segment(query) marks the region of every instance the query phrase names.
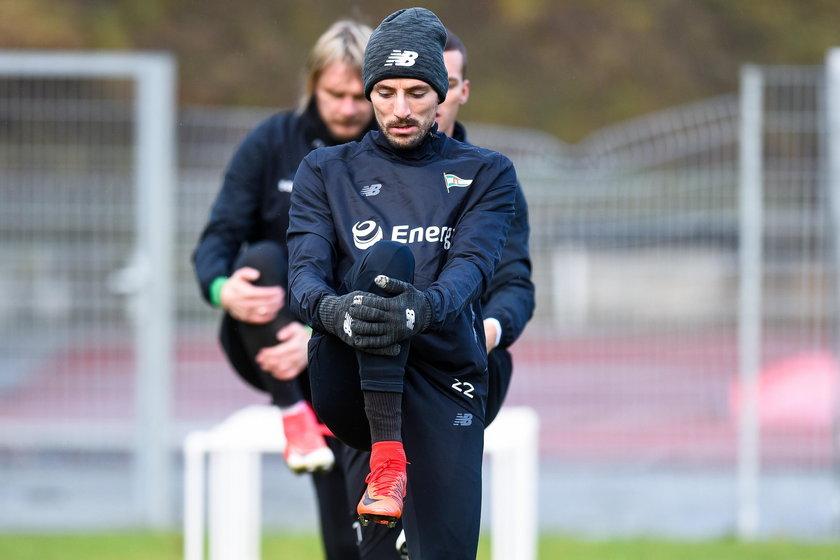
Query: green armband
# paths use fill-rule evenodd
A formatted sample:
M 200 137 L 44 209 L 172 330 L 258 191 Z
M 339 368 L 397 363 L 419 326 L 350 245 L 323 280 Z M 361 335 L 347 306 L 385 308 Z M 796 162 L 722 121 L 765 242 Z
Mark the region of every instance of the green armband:
M 225 276 L 221 276 L 214 279 L 210 286 L 209 291 L 210 300 L 213 305 L 217 307 L 221 307 L 221 292 L 223 287 L 225 283 L 229 278 Z

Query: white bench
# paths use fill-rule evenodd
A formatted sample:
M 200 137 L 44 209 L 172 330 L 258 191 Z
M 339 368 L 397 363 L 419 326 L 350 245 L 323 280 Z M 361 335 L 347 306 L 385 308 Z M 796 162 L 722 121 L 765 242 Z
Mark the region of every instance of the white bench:
M 261 453 L 283 453 L 284 442 L 281 416 L 275 406 L 255 405 L 239 410 L 209 430 L 191 432 L 184 441 L 184 560 L 204 560 L 205 524 L 207 529 L 210 560 L 259 560 L 261 535 Z M 491 551 L 493 560 L 536 560 L 538 526 L 538 417 L 529 407 L 504 407 L 485 433 L 485 454 L 490 460 Z M 209 456 L 209 480 L 205 481 L 207 456 Z

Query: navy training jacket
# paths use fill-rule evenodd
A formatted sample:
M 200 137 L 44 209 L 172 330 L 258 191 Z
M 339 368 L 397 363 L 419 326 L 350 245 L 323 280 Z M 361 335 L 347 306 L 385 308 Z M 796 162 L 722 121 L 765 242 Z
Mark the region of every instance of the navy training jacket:
M 363 251 L 381 238 L 407 243 L 415 258 L 415 286 L 426 293 L 432 308 L 430 331 L 412 338 L 411 361 L 419 360 L 453 375 L 486 369 L 486 355 L 479 299 L 489 285 L 500 257 L 513 215 L 517 180 L 512 162 L 499 153 L 460 142 L 435 131 L 413 150 L 394 150 L 379 131 L 369 132 L 361 141 L 317 150 L 305 157 L 293 181 L 288 238 L 290 265 L 289 285 L 291 309 L 314 328 L 325 331 L 316 309 L 322 296 L 335 293 L 345 274 Z
M 498 320 L 502 328 L 502 336 L 498 345 L 494 352 L 507 352 L 507 348 L 518 339 L 533 314 L 535 306 L 535 288 L 531 278 L 532 267 L 529 249 L 529 241 L 530 229 L 527 203 L 521 186 L 517 182 L 515 198 L 515 214 L 509 229 L 506 243 L 490 284 L 481 299 L 484 317 L 492 317 Z M 456 122 L 452 137 L 462 142 L 468 142 L 465 128 L 460 122 Z

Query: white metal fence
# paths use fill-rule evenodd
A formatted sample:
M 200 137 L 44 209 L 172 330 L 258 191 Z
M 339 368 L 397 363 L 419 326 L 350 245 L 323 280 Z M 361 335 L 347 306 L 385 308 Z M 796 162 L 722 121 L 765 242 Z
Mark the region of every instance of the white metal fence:
M 838 407 L 836 221 L 831 216 L 831 168 L 838 177 L 827 116 L 828 96 L 823 68 L 753 67 L 758 82 L 743 92 L 701 101 L 603 129 L 574 146 L 533 131 L 468 124 L 471 141 L 505 152 L 514 160 L 530 206 L 537 313 L 514 350 L 516 371 L 508 402 L 532 406 L 540 413 L 543 472 L 572 480 L 603 472 L 577 501 L 569 495 L 552 496 L 547 482 L 540 517 L 553 529 L 586 530 L 589 522 L 601 533 L 670 531 L 675 509 L 688 508 L 717 520 L 710 532 L 740 531 L 744 536 L 799 531 L 794 515 L 775 515 L 791 502 L 768 500 L 776 474 L 829 481 L 827 486 L 803 486 L 794 500 L 825 504 L 835 496 L 830 480 L 838 458 L 833 434 Z M 199 299 L 189 259 L 231 152 L 247 131 L 271 111 L 188 107 L 177 114 L 178 179 L 172 207 L 155 205 L 151 215 L 164 219 L 173 210 L 172 289 L 132 307 L 113 288 L 133 288 L 131 271 L 153 270 L 141 287 L 158 286 L 169 265 L 138 256 L 139 224 L 143 180 L 134 179 L 136 135 L 146 118 L 135 118 L 137 94 L 128 78 L 55 77 L 6 73 L 0 79 L 0 294 L 0 476 L 19 487 L 0 493 L 0 527 L 63 525 L 38 506 L 75 491 L 85 496 L 106 479 L 115 503 L 88 503 L 82 521 L 123 519 L 125 524 L 171 521 L 179 493 L 167 491 L 168 505 L 154 505 L 152 489 L 167 488 L 166 476 L 153 477 L 166 434 L 174 472 L 180 440 L 188 430 L 216 421 L 242 405 L 265 401 L 231 375 L 215 341 L 218 315 Z M 704 473 L 725 478 L 717 504 L 650 504 L 651 525 L 621 521 L 622 496 L 606 480 L 651 477 L 647 498 L 676 472 L 696 494 L 704 494 Z M 47 486 L 19 474 L 34 465 L 84 473 L 142 464 L 146 452 L 146 475 L 69 479 Z M 167 339 L 135 337 L 131 314 L 163 307 L 172 296 L 173 335 Z M 801 532 L 825 535 L 833 530 L 825 514 Z M 602 502 L 604 513 L 591 521 L 579 514 L 585 505 Z M 168 364 L 137 363 L 167 353 L 170 342 L 174 359 Z M 757 105 L 748 98 L 751 87 L 765 99 Z M 575 514 L 556 514 L 563 506 Z
M 171 218 L 174 177 L 174 62 L 168 55 L 103 53 L 93 54 L 32 52 L 5 54 L 0 59 L 0 111 L 2 115 L 2 250 L 4 303 L 0 317 L 3 351 L 2 440 L 12 455 L 16 448 L 30 446 L 96 448 L 108 437 L 133 450 L 134 490 L 121 514 L 138 517 L 148 525 L 162 527 L 170 523 L 168 459 L 166 449 L 172 330 Z M 109 391 L 116 377 L 129 382 L 121 391 Z

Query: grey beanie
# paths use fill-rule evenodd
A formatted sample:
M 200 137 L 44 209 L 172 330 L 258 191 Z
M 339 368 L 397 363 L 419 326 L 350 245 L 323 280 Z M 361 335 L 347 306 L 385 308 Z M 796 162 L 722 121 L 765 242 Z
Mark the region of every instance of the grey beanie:
M 439 102 L 444 102 L 448 89 L 448 74 L 442 57 L 447 35 L 446 29 L 434 13 L 424 8 L 416 7 L 397 11 L 385 18 L 373 32 L 366 47 L 363 68 L 363 76 L 365 95 L 368 100 L 375 84 L 384 79 L 397 78 L 411 78 L 421 80 L 429 84 L 438 94 Z

